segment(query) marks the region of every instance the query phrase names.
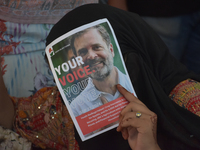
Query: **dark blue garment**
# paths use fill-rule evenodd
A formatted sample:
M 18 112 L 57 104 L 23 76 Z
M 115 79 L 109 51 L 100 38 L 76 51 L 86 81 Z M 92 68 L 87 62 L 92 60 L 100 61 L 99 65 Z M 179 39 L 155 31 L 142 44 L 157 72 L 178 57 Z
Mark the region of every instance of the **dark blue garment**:
M 73 10 L 61 19 L 52 29 L 47 38 L 47 45 L 60 36 L 76 28 L 99 19 L 107 18 L 112 26 L 116 36 L 125 61 L 128 72 L 135 90 L 138 97 L 147 107 L 158 115 L 158 143 L 162 150 L 189 150 L 189 149 L 193 150 L 200 149 L 200 118 L 183 108 L 174 103 L 168 96 L 171 90 L 179 83 L 184 80 L 189 78 L 200 81 L 200 77 L 190 71 L 170 54 L 168 48 L 156 33 L 138 15 L 105 5 L 97 4 L 93 4 L 89 5 L 85 5 Z M 80 149 L 87 150 L 129 150 L 130 148 L 127 141 L 122 138 L 121 133 L 116 132 L 116 128 L 86 141 L 82 142 L 76 133 L 76 138 L 80 146 Z

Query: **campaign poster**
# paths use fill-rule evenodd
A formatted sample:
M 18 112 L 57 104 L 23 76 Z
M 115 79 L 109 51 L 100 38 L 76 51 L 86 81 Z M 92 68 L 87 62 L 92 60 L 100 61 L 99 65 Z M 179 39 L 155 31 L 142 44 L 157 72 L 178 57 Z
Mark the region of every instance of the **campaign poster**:
M 106 19 L 101 19 L 96 21 L 95 21 L 79 27 L 63 35 L 55 40 L 46 47 L 46 54 L 58 88 L 69 112 L 82 141 L 84 141 L 94 137 L 118 126 L 119 115 L 121 111 L 128 103 L 128 102 L 119 92 L 116 87 L 117 84 L 121 84 L 125 88 L 132 93 L 136 95 L 124 63 L 120 48 L 113 30 L 108 20 Z

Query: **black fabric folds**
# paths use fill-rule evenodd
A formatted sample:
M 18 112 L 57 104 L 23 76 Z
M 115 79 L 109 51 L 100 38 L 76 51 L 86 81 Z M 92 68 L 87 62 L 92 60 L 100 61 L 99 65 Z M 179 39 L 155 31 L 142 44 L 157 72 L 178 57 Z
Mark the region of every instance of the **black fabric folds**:
M 184 15 L 196 12 L 200 10 L 200 4 L 199 0 L 159 0 L 127 0 L 127 3 L 128 9 L 130 12 L 134 12 L 142 16 L 161 17 L 171 17 L 175 16 Z
M 174 58 L 170 55 L 167 48 L 156 33 L 137 15 L 133 13 L 127 12 L 102 4 L 89 4 L 77 8 L 66 15 L 54 26 L 47 38 L 47 45 L 60 36 L 80 26 L 103 18 L 107 18 L 111 24 L 118 40 L 121 50 L 126 61 L 126 65 L 138 98 L 142 101 L 153 111 L 158 115 L 158 141 L 162 150 L 179 150 L 183 149 L 190 150 L 200 149 L 200 118 L 174 103 L 174 102 L 170 100 L 168 96 L 171 90 L 179 83 L 187 78 L 191 78 L 200 82 L 200 77 L 187 70 L 186 67 L 181 64 Z M 116 132 L 116 128 L 82 143 L 77 133 L 76 138 L 82 150 L 126 150 L 130 149 L 127 141 L 123 140 L 121 133 Z

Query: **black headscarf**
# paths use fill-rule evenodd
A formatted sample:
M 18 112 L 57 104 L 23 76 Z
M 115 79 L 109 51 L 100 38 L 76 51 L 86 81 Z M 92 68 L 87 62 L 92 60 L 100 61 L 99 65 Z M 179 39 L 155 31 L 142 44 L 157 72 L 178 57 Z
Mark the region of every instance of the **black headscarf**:
M 170 55 L 166 46 L 155 32 L 136 14 L 124 11 L 107 5 L 99 4 L 89 4 L 77 8 L 66 15 L 54 26 L 47 38 L 47 45 L 60 36 L 80 26 L 100 19 L 107 18 L 111 24 L 113 28 L 120 46 L 131 80 L 137 95 L 140 100 L 147 105 L 147 107 L 158 115 L 158 143 L 163 150 L 196 149 L 200 149 L 200 118 L 183 108 L 174 103 L 168 96 L 171 90 L 179 83 L 184 80 L 189 78 L 200 81 L 200 77 L 187 70 L 186 67 L 179 63 L 175 58 Z M 86 141 L 82 142 L 76 132 L 76 138 L 82 150 L 126 150 L 130 149 L 127 141 L 123 140 L 121 133 L 116 132 L 116 128 Z

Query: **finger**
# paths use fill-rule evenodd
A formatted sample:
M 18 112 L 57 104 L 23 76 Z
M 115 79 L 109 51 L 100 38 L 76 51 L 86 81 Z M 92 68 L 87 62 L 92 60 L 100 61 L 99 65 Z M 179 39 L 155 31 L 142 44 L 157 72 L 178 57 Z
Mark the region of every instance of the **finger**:
M 119 84 L 117 84 L 117 88 L 120 93 L 130 102 L 134 102 L 144 105 L 142 102 L 131 93 L 128 91 L 123 87 Z
M 123 129 L 121 128 L 126 128 L 131 126 L 138 129 L 138 131 L 146 132 L 151 131 L 152 131 L 153 126 L 156 124 L 157 124 L 157 117 L 156 115 L 152 116 L 148 114 L 142 114 L 140 118 L 137 118 L 136 116 L 136 112 L 130 112 L 126 114 L 120 123 L 120 128 Z M 153 117 L 153 121 L 152 119 Z
M 127 128 L 123 128 L 121 131 L 122 137 L 126 140 L 127 140 L 129 136 Z
M 128 129 L 126 128 L 121 128 L 121 126 L 119 125 L 116 130 L 118 131 L 116 132 L 121 132 L 122 136 L 125 140 L 127 140 L 129 136 L 128 131 Z
M 128 121 L 135 118 L 140 119 L 136 117 L 136 111 L 133 112 L 128 112 L 123 116 L 119 122 L 119 125 L 117 129 L 119 131 L 121 131 L 124 127 L 122 124 L 126 121 Z M 142 113 L 140 114 L 149 116 L 151 115 L 144 114 L 146 113 Z M 139 121 L 143 120 L 141 119 L 139 120 L 137 121 Z
M 139 104 L 133 103 L 135 102 L 130 102 L 125 108 L 124 107 L 120 113 L 119 118 L 119 122 L 121 122 L 121 121 L 126 114 L 126 113 L 131 112 L 138 112 L 138 110 L 143 114 L 147 114 L 153 116 L 155 113 L 150 110 L 145 106 Z
M 132 102 L 130 102 L 125 108 L 124 107 L 120 113 L 120 120 L 122 116 L 123 117 L 127 112 L 131 112 L 135 111 L 135 112 L 139 110 L 141 112 L 147 114 L 152 115 L 155 113 L 153 112 L 146 107 L 146 106 Z

